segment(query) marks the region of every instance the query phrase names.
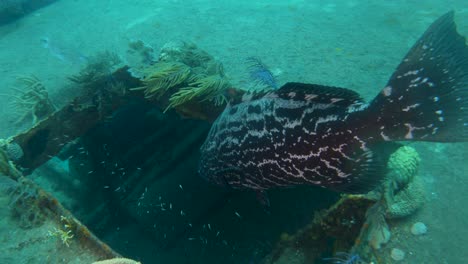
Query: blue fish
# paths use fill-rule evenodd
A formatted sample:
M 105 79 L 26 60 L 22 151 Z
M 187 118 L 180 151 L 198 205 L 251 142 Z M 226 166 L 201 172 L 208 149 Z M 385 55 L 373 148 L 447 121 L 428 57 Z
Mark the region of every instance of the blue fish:
M 385 154 L 380 149 L 391 146 L 393 141 L 416 141 L 457 142 L 468 141 L 468 48 L 463 37 L 457 33 L 453 12 L 449 12 L 435 21 L 409 51 L 386 85 L 372 101 L 367 103 L 355 92 L 349 89 L 312 84 L 288 83 L 276 90 L 271 90 L 261 94 L 248 94 L 241 100 L 229 104 L 214 123 L 201 149 L 199 172 L 204 178 L 213 183 L 235 189 L 250 189 L 262 192 L 270 188 L 303 185 L 314 185 L 342 192 L 357 193 L 368 191 L 376 186 L 385 174 L 386 162 Z

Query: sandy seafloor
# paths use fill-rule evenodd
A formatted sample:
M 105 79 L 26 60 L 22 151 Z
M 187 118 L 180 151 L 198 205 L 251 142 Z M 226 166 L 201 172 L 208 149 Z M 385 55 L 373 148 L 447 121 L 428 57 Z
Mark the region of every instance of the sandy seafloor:
M 323 84 L 351 88 L 361 93 L 367 100 L 377 94 L 409 48 L 431 22 L 446 11 L 455 9 L 459 32 L 468 37 L 468 4 L 465 0 L 453 1 L 300 1 L 193 1 L 108 0 L 92 1 L 62 0 L 38 10 L 11 24 L 0 27 L 0 94 L 10 94 L 17 75 L 34 74 L 43 82 L 56 106 L 62 106 L 77 94 L 66 77 L 80 70 L 80 56 L 88 56 L 104 50 L 114 51 L 124 58 L 129 39 L 141 39 L 158 50 L 168 41 L 179 40 L 192 41 L 222 62 L 228 74 L 236 86 L 246 85 L 244 59 L 250 56 L 258 56 L 274 70 L 281 73 L 278 77 L 280 82 L 295 81 Z M 383 250 L 389 250 L 394 247 L 402 248 L 408 254 L 401 263 L 468 263 L 468 210 L 466 206 L 468 189 L 468 144 L 458 144 L 414 143 L 414 147 L 421 153 L 422 161 L 420 172 L 424 177 L 430 195 L 426 206 L 412 217 L 411 221 L 423 221 L 428 227 L 428 234 L 410 240 L 400 241 L 397 234 Z M 0 100 L 0 137 L 5 138 L 26 129 L 29 124 L 14 125 L 15 113 L 8 103 L 11 98 L 1 95 Z M 53 48 L 44 48 L 41 44 L 41 38 L 48 38 Z

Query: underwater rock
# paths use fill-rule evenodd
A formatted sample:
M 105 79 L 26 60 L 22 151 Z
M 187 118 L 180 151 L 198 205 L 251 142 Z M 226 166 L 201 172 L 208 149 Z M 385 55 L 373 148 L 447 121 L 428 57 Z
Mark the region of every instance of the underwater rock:
M 422 235 L 427 233 L 427 227 L 424 223 L 420 222 L 416 222 L 418 223 L 413 224 L 411 228 L 411 232 L 412 234 L 417 236 L 418 235 Z
M 391 258 L 396 261 L 400 261 L 404 259 L 405 257 L 405 252 L 400 249 L 396 248 L 393 248 L 391 252 Z

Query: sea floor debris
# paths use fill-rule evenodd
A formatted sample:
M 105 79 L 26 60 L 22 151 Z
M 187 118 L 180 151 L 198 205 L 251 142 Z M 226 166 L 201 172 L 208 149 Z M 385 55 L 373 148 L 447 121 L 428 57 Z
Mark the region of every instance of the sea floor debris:
M 365 195 L 344 195 L 341 200 L 329 209 L 322 212 L 307 226 L 292 235 L 284 234 L 271 254 L 265 259 L 264 264 L 278 264 L 287 263 L 292 259 L 298 263 L 318 263 L 325 258 L 324 252 L 329 252 L 328 257 L 340 252 L 353 252 L 352 256 L 360 256 L 358 263 L 387 263 L 396 257 L 395 252 L 387 250 L 387 244 L 394 238 L 392 233 L 398 226 L 407 224 L 407 219 L 423 206 L 425 198 L 423 185 L 418 185 L 418 191 L 414 192 L 414 182 L 419 180 L 418 169 L 420 158 L 415 149 L 407 146 L 402 146 L 393 153 L 388 163 L 389 171 L 382 187 Z M 411 191 L 412 195 L 401 195 Z M 399 260 L 402 254 L 397 254 Z
M 7 160 L 4 151 L 0 149 L 1 164 L 3 168 L 0 175 L 1 186 L 0 190 L 1 216 L 0 233 L 5 235 L 4 240 L 0 241 L 1 246 L 5 254 L 0 257 L 1 263 L 18 263 L 22 262 L 39 263 L 45 262 L 56 263 L 64 261 L 68 263 L 87 263 L 104 258 L 111 258 L 120 256 L 96 237 L 79 221 L 53 197 L 29 179 L 23 176 L 20 171 L 16 169 L 12 162 Z M 37 252 L 31 255 L 27 252 Z

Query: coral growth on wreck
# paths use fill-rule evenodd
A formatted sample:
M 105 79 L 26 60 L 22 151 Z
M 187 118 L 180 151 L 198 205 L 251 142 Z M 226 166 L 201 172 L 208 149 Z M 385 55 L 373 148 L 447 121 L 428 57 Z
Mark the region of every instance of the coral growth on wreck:
M 158 61 L 144 69 L 141 75 L 142 86 L 131 90 L 136 91 L 143 90 L 146 98 L 153 100 L 158 100 L 165 104 L 166 109 L 177 108 L 177 109 L 186 104 L 205 101 L 211 101 L 216 105 L 221 105 L 226 103 L 225 91 L 230 87 L 229 81 L 225 75 L 222 65 L 206 52 L 200 49 L 193 44 L 185 43 L 171 43 L 165 45 L 162 49 Z
M 384 199 L 386 207 L 386 219 L 399 218 L 411 215 L 411 214 L 424 205 L 425 200 L 425 192 L 422 180 L 418 174 L 418 170 L 420 159 L 418 154 L 415 149 L 408 146 L 403 146 L 390 156 L 387 166 L 389 170 L 384 186 Z
M 372 205 L 373 201 L 362 195 L 346 195 L 339 200 L 335 205 L 328 209 L 317 213 L 312 222 L 293 235 L 284 234 L 280 236 L 280 240 L 271 254 L 266 257 L 262 263 L 274 264 L 291 263 L 320 263 L 326 256 L 334 255 L 339 252 L 349 252 L 359 234 L 361 228 L 364 223 L 367 209 Z
M 382 252 L 381 248 L 392 239 L 391 227 L 387 222 L 395 218 L 399 218 L 411 215 L 423 205 L 425 197 L 418 173 L 419 155 L 412 147 L 404 146 L 397 149 L 391 156 L 387 165 L 388 171 L 382 187 L 365 195 L 345 195 L 341 200 L 328 210 L 318 214 L 310 224 L 293 235 L 283 234 L 278 244 L 271 254 L 265 258 L 264 263 L 292 263 L 297 260 L 297 263 L 318 263 L 327 259 L 339 263 L 388 263 L 379 261 L 378 252 Z M 328 258 L 322 255 L 326 253 L 331 256 L 340 252 L 349 252 L 342 258 Z
M 115 53 L 107 51 L 104 51 L 88 58 L 87 63 L 80 71 L 78 74 L 69 77 L 68 79 L 75 83 L 84 95 L 82 97 L 86 101 L 81 101 L 74 106 L 75 111 L 80 111 L 86 108 L 97 108 L 98 111 L 101 117 L 107 115 L 106 110 L 112 103 L 112 98 L 126 95 L 128 88 L 124 82 L 116 77 L 116 73 L 122 62 L 119 56 Z
M 149 99 L 154 97 L 158 99 L 168 91 L 172 88 L 176 87 L 187 81 L 191 73 L 190 68 L 186 65 L 182 63 L 174 62 L 160 62 L 162 63 L 157 63 L 151 66 L 145 70 L 146 74 L 142 81 L 143 85 L 142 87 L 134 88 L 131 90 L 144 90 L 145 97 Z
M 388 172 L 380 192 L 378 200 L 367 212 L 366 217 L 366 221 L 362 228 L 359 238 L 360 243 L 354 246 L 355 251 L 368 260 L 377 260 L 380 256 L 379 251 L 383 246 L 391 240 L 391 229 L 387 222 L 394 219 L 407 217 L 413 214 L 424 205 L 425 199 L 425 191 L 421 177 L 418 173 L 420 159 L 418 154 L 414 148 L 407 146 L 402 146 L 391 155 L 387 164 Z
M 195 98 L 201 98 L 201 100 L 213 100 L 216 105 L 221 105 L 226 103 L 226 98 L 223 93 L 229 86 L 229 82 L 224 78 L 220 76 L 215 75 L 211 75 L 206 77 L 197 79 L 189 84 L 189 86 L 182 88 L 171 96 L 170 101 L 168 108 L 174 108 L 185 103 L 185 102 L 193 100 Z
M 17 93 L 9 96 L 13 97 L 12 104 L 15 113 L 18 113 L 19 116 L 15 122 L 16 124 L 20 124 L 26 120 L 30 119 L 33 125 L 35 124 L 40 120 L 51 114 L 51 113 L 55 111 L 55 107 L 49 98 L 48 92 L 42 82 L 34 75 L 17 76 L 18 87 L 11 88 Z
M 117 54 L 108 51 L 104 51 L 90 57 L 87 61 L 86 65 L 82 68 L 78 74 L 70 76 L 69 79 L 75 83 L 82 85 L 87 89 L 100 88 L 97 86 L 103 83 L 109 82 L 112 75 L 113 70 L 122 62 L 120 58 Z

